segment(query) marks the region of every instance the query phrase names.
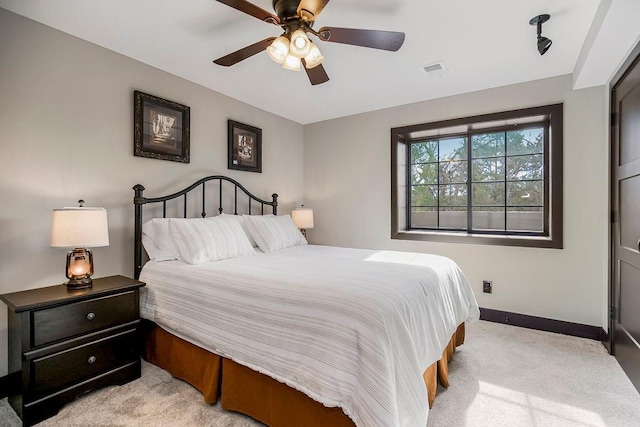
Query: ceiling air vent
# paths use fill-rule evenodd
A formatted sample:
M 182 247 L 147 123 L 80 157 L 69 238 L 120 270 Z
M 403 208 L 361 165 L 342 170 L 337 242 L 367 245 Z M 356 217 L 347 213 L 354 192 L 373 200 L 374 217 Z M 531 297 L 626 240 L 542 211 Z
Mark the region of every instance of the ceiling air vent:
M 423 66 L 420 67 L 421 70 L 425 72 L 428 77 L 433 78 L 438 78 L 443 76 L 443 75 L 448 73 L 446 66 L 443 61 Z

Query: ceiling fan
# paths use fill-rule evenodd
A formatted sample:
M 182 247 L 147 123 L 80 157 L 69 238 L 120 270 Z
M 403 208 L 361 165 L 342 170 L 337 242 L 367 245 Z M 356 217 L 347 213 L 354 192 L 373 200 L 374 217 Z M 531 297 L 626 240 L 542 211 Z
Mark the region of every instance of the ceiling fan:
M 275 15 L 245 0 L 216 0 L 220 2 L 263 21 L 283 28 L 284 32 L 280 37 L 270 37 L 231 53 L 215 60 L 214 63 L 224 66 L 231 66 L 260 52 L 266 50 L 271 59 L 280 64 L 286 69 L 297 71 L 304 65 L 305 70 L 312 85 L 325 83 L 329 78 L 322 64 L 324 58 L 315 44 L 306 36 L 307 32 L 326 42 L 340 43 L 383 50 L 396 51 L 403 45 L 405 34 L 400 32 L 331 27 L 323 27 L 316 31 L 313 26 L 317 17 L 330 0 L 273 0 Z

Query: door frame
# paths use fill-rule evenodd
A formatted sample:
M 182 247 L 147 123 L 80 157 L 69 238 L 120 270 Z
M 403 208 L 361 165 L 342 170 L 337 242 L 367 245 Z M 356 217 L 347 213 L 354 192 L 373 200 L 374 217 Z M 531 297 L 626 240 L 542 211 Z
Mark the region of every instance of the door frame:
M 616 222 L 618 213 L 613 205 L 613 196 L 615 193 L 615 170 L 614 145 L 616 142 L 617 118 L 614 113 L 615 109 L 615 98 L 614 94 L 618 85 L 636 63 L 640 61 L 640 41 L 634 48 L 614 75 L 609 86 L 609 176 L 610 184 L 608 201 L 609 221 L 608 234 L 609 232 L 608 269 L 608 340 L 604 341 L 605 346 L 611 355 L 615 355 L 615 327 L 614 323 L 615 317 L 615 303 L 616 299 L 614 278 L 615 266 L 614 250 L 616 233 L 615 232 Z

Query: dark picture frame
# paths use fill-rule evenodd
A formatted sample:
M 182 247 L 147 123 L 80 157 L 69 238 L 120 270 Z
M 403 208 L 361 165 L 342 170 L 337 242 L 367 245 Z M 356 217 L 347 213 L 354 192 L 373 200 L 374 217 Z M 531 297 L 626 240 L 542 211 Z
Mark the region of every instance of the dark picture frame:
M 138 91 L 134 91 L 134 156 L 144 157 L 186 163 L 190 163 L 190 107 Z
M 261 173 L 262 171 L 262 129 L 232 120 L 228 120 L 228 169 L 247 171 Z

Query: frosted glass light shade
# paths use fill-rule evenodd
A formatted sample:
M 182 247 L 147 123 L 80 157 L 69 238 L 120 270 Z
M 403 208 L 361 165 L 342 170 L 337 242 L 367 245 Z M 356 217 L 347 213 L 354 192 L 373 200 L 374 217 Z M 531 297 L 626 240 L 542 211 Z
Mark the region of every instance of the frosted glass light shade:
M 299 71 L 300 69 L 301 63 L 301 59 L 297 57 L 290 54 L 286 56 L 283 66 L 285 69 L 293 71 Z
M 306 68 L 310 69 L 315 67 L 319 65 L 323 62 L 324 58 L 316 45 L 310 42 L 311 46 L 310 52 L 305 57 L 305 64 Z
M 289 39 L 281 35 L 274 40 L 271 45 L 267 46 L 267 53 L 271 59 L 275 62 L 279 64 L 283 64 L 287 55 L 289 52 Z
M 311 47 L 311 42 L 303 30 L 297 29 L 291 36 L 290 50 L 290 54 L 291 54 L 299 58 L 302 58 L 309 54 Z
M 51 239 L 50 247 L 59 247 L 80 248 L 109 246 L 107 214 L 105 208 L 95 208 L 75 207 L 69 208 L 57 209 L 53 211 Z
M 293 210 L 292 215 L 292 219 L 294 223 L 298 228 L 303 229 L 307 229 L 314 228 L 314 224 L 313 211 L 312 209 L 304 208 Z

